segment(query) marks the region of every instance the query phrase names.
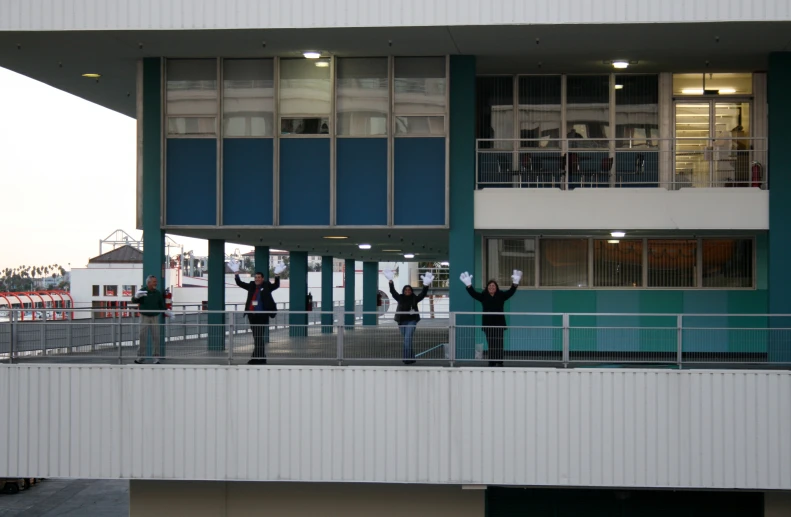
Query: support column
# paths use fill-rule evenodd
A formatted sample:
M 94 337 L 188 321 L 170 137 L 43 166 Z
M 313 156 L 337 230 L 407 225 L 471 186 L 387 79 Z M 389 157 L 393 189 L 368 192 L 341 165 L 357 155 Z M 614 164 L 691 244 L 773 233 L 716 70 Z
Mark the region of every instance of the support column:
M 308 284 L 308 256 L 307 252 L 294 252 L 290 252 L 289 275 L 289 310 L 299 312 L 289 314 L 289 335 L 294 337 L 301 336 L 307 336 L 308 315 L 304 312 L 306 308 Z
M 225 311 L 225 240 L 209 239 L 208 273 L 208 311 Z M 209 313 L 208 318 L 208 350 L 217 351 L 225 350 L 225 313 Z
M 787 95 L 791 88 L 791 52 L 776 52 L 769 55 L 768 88 L 768 101 L 769 111 L 768 138 L 770 146 L 767 172 L 770 181 L 769 190 L 769 218 L 768 305 L 770 314 L 791 314 L 791 298 L 788 294 L 791 288 L 791 227 L 788 223 L 791 218 L 791 174 L 787 174 L 791 163 L 791 148 L 788 144 L 791 139 L 791 125 L 787 122 L 791 114 L 791 98 Z M 775 330 L 770 333 L 769 354 L 770 361 L 791 362 L 791 345 Z M 789 322 L 784 318 L 776 317 L 769 320 L 770 327 L 787 327 Z
M 254 268 L 253 272 L 262 272 L 266 280 L 269 280 L 270 247 L 266 246 L 255 246 L 254 251 Z
M 475 239 L 473 206 L 474 202 L 475 176 L 475 109 L 476 61 L 474 56 L 450 56 L 450 119 L 449 150 L 450 180 L 450 224 L 449 239 L 450 285 L 449 292 L 450 312 L 471 312 L 476 310 L 473 299 L 465 292 L 465 287 L 459 279 L 459 275 L 465 271 L 475 274 Z M 455 345 L 457 358 L 474 358 L 475 340 L 475 332 L 471 327 L 456 330 L 456 341 Z M 456 318 L 456 325 L 474 325 L 474 316 L 461 316 Z M 479 284 L 481 280 L 476 274 L 473 285 Z
M 378 321 L 377 304 L 378 286 L 379 262 L 364 262 L 363 265 L 363 325 L 376 325 Z
M 345 289 L 344 300 L 344 308 L 345 314 L 344 319 L 344 323 L 347 328 L 353 329 L 355 322 L 355 313 L 356 281 L 355 273 L 356 261 L 353 259 L 345 259 L 344 276 L 344 285 Z
M 334 314 L 334 302 L 333 297 L 334 293 L 333 256 L 322 256 L 321 263 L 322 270 L 321 281 L 321 309 L 322 313 L 321 317 L 322 331 L 323 334 L 328 334 L 333 332 Z
M 157 276 L 160 290 L 166 289 L 164 269 L 165 265 L 165 234 L 163 230 L 161 190 L 162 162 L 161 104 L 162 100 L 161 87 L 161 58 L 144 58 L 138 69 L 138 84 L 142 94 L 138 98 L 137 114 L 138 146 L 138 181 L 137 218 L 138 228 L 143 229 L 143 267 L 141 285 L 145 285 L 145 278 L 149 275 Z M 165 355 L 165 332 L 160 332 L 160 343 L 161 355 Z M 152 354 L 152 344 L 148 343 L 148 355 Z

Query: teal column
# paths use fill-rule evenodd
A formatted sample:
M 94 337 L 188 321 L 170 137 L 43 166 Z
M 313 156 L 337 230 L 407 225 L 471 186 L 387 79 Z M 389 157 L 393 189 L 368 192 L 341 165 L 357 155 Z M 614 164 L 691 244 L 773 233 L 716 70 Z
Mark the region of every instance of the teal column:
M 145 285 L 145 278 L 149 275 L 155 275 L 159 280 L 159 286 L 163 291 L 165 287 L 164 269 L 165 261 L 165 233 L 162 229 L 161 200 L 161 177 L 162 173 L 161 162 L 162 149 L 161 118 L 161 58 L 144 58 L 143 63 L 143 118 L 141 127 L 142 133 L 142 203 L 138 203 L 142 210 L 139 220 L 142 224 L 143 236 L 143 267 L 141 285 Z M 161 332 L 160 346 L 162 355 L 166 355 L 165 344 L 165 332 Z M 152 354 L 152 345 L 148 343 L 148 355 Z
M 225 311 L 225 240 L 209 239 L 208 273 L 208 311 Z M 207 318 L 209 327 L 208 332 L 208 350 L 217 351 L 225 350 L 225 313 L 210 313 Z
M 355 311 L 356 283 L 355 271 L 356 263 L 354 259 L 345 259 L 344 276 L 344 292 L 344 308 L 345 314 L 344 319 L 344 323 L 347 328 L 353 329 L 355 322 Z
M 768 305 L 770 314 L 791 314 L 791 239 L 791 148 L 788 144 L 791 140 L 791 125 L 788 121 L 791 115 L 791 52 L 770 53 L 768 75 L 768 102 L 769 112 L 768 123 L 769 161 L 767 169 L 769 176 L 769 239 L 768 282 Z M 791 343 L 781 335 L 784 331 L 770 331 L 769 356 L 771 361 L 791 362 Z M 769 318 L 770 326 L 787 328 L 790 322 L 785 318 Z
M 459 279 L 460 274 L 465 271 L 474 274 L 476 267 L 474 254 L 475 248 L 474 215 L 473 211 L 475 180 L 475 109 L 476 61 L 474 56 L 450 56 L 449 156 L 450 184 L 450 221 L 449 244 L 450 280 L 449 299 L 451 312 L 471 312 L 477 310 L 472 299 L 466 292 L 465 287 Z M 475 332 L 467 327 L 456 330 L 456 358 L 474 358 L 475 340 Z M 457 316 L 456 321 L 457 325 L 474 325 L 475 319 L 470 316 Z M 481 279 L 475 274 L 473 286 L 479 284 Z
M 252 273 L 259 272 L 259 271 L 263 273 L 265 279 L 269 280 L 270 247 L 266 246 L 255 246 L 254 251 L 254 269 Z
M 322 272 L 321 279 L 321 309 L 322 313 L 321 317 L 322 333 L 327 334 L 333 332 L 334 314 L 334 302 L 333 297 L 334 293 L 333 256 L 322 256 L 321 263 Z
M 308 285 L 308 256 L 307 252 L 290 252 L 289 291 L 290 312 L 289 317 L 289 335 L 294 337 L 301 336 L 307 336 L 308 315 L 304 312 L 306 308 Z
M 377 304 L 378 286 L 379 262 L 364 262 L 363 265 L 363 325 L 376 325 L 378 321 Z

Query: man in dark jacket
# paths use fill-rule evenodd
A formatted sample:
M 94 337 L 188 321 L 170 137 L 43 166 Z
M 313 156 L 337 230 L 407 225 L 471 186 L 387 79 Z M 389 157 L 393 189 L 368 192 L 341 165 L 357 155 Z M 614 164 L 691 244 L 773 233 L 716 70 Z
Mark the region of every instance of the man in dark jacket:
M 167 317 L 172 317 L 172 312 L 167 310 L 163 293 L 157 289 L 158 279 L 150 274 L 146 279 L 146 285 L 142 288 L 132 297 L 131 302 L 138 305 L 138 309 L 140 313 L 140 326 L 138 358 L 133 362 L 142 364 L 147 353 L 148 338 L 151 337 L 153 350 L 154 364 L 159 364 L 160 348 L 160 315 L 163 314 Z
M 287 267 L 281 263 L 274 268 L 275 278 L 274 283 L 265 280 L 262 272 L 255 272 L 254 281 L 249 283 L 241 281 L 238 274 L 239 262 L 231 261 L 228 266 L 235 274 L 236 285 L 248 291 L 245 306 L 245 312 L 252 329 L 254 341 L 254 349 L 252 357 L 247 364 L 258 365 L 266 364 L 265 339 L 270 320 L 276 316 L 277 307 L 272 295 L 273 291 L 280 287 L 280 275 Z
M 504 333 L 507 325 L 504 313 L 504 303 L 515 294 L 522 275 L 521 271 L 513 270 L 511 288 L 507 291 L 500 290 L 498 283 L 494 280 L 488 281 L 486 292 L 478 292 L 472 286 L 472 276 L 466 271 L 459 277 L 465 285 L 470 296 L 481 302 L 483 314 L 482 319 L 482 329 L 486 337 L 489 350 L 489 366 L 503 366 Z
M 405 285 L 402 290 L 402 294 L 398 294 L 394 286 L 393 279 L 394 275 L 392 270 L 385 270 L 382 272 L 388 280 L 391 294 L 397 303 L 396 313 L 394 318 L 404 339 L 403 344 L 403 361 L 406 365 L 415 363 L 412 345 L 414 333 L 418 322 L 420 318 L 418 304 L 424 299 L 428 292 L 429 287 L 434 277 L 432 273 L 426 273 L 421 277 L 424 285 L 422 291 L 416 295 L 410 285 Z

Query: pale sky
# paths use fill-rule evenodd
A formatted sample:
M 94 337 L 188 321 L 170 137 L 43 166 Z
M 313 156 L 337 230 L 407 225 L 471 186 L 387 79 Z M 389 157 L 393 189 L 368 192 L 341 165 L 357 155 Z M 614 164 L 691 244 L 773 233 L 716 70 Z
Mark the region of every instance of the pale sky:
M 3 144 L 0 153 L 0 190 L 5 213 L 1 227 L 0 268 L 33 265 L 59 264 L 67 268 L 85 267 L 89 258 L 99 255 L 99 242 L 117 229 L 123 229 L 137 238 L 143 233 L 135 230 L 136 120 L 0 67 L 0 140 Z M 197 254 L 208 254 L 206 241 L 173 236 L 176 241 Z M 243 252 L 252 248 L 228 244 L 227 251 L 239 248 Z

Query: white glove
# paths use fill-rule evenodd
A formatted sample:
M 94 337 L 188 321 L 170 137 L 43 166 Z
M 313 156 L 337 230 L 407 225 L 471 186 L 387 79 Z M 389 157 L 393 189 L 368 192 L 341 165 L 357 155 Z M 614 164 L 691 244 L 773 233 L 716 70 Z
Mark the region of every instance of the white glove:
M 165 317 L 170 318 L 174 317 L 173 316 L 173 312 L 170 310 L 166 310 L 164 313 Z
M 279 263 L 274 269 L 274 273 L 275 275 L 279 275 L 284 272 L 287 268 L 285 264 L 281 263 Z
M 464 286 L 470 287 L 472 284 L 472 278 L 474 277 L 467 272 L 465 272 L 460 275 L 460 280 L 466 285 Z
M 232 272 L 237 273 L 240 269 L 240 262 L 236 260 L 230 260 L 228 263 L 228 267 Z
M 518 285 L 523 275 L 522 271 L 517 270 L 513 270 L 512 278 L 513 284 L 514 284 Z
M 421 278 L 424 286 L 430 286 L 434 278 L 433 274 L 429 272 L 429 273 L 424 274 Z
M 143 290 L 137 292 L 135 297 L 139 299 L 144 297 L 148 295 L 147 291 Z
M 383 269 L 383 274 L 388 281 L 392 281 L 394 278 L 394 273 L 393 271 L 389 269 L 385 269 L 384 271 Z

